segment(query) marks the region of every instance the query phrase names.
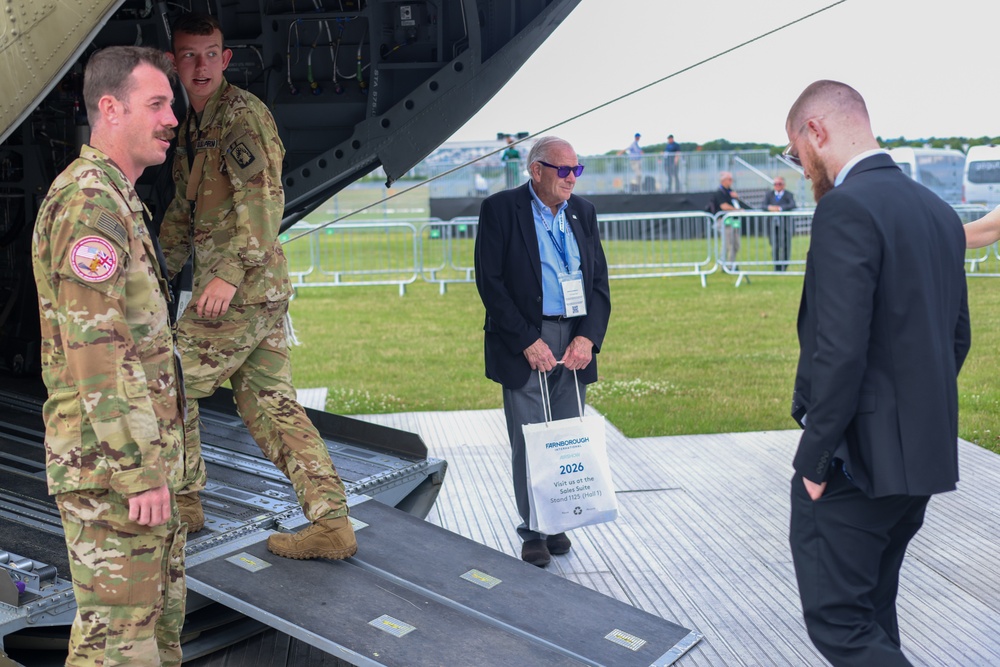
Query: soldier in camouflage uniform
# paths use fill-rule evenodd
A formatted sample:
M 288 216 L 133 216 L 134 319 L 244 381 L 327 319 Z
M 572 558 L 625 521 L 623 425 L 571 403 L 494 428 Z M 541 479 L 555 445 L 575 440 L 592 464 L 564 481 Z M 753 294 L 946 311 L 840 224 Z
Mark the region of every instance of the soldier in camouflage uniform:
M 220 24 L 209 15 L 185 14 L 174 24 L 172 57 L 192 105 L 180 130 L 174 165 L 175 195 L 161 227 L 160 236 L 171 275 L 176 274 L 193 254 L 192 302 L 179 321 L 178 344 L 182 354 L 188 401 L 185 481 L 178 499 L 182 518 L 193 532 L 202 528 L 204 517 L 198 493 L 206 484 L 205 464 L 201 456 L 198 399 L 212 395 L 223 382 L 230 379 L 239 414 L 262 451 L 290 480 L 311 525 L 296 535 L 273 534 L 267 547 L 278 555 L 294 558 L 347 558 L 355 553 L 358 547 L 348 516 L 345 490 L 324 442 L 294 395 L 285 325 L 291 291 L 286 259 L 277 238 L 285 204 L 280 178 L 284 149 L 271 113 L 257 97 L 229 84 L 222 75 L 233 53 L 224 47 Z
M 53 183 L 41 207 L 33 234 L 33 266 L 40 306 L 43 376 L 49 394 L 44 406 L 47 483 L 62 516 L 77 607 L 66 664 L 75 666 L 180 665 L 185 589 L 184 564 L 185 529 L 179 521 L 172 494 L 183 469 L 183 400 L 167 306 L 167 286 L 146 221 L 147 212 L 133 186 L 145 167 L 163 162 L 177 122 L 171 110 L 173 69 L 165 55 L 152 49 L 114 46 L 92 55 L 85 72 L 84 97 L 92 128 L 91 142 Z

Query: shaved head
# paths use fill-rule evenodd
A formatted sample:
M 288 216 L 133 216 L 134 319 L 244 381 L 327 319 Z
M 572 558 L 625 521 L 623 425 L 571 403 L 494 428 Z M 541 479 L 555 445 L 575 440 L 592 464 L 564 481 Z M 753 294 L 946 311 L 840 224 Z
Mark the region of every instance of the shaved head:
M 856 90 L 845 84 L 830 80 L 820 80 L 809 85 L 800 95 L 790 109 L 786 123 L 786 127 L 793 131 L 798 128 L 809 119 L 818 116 L 825 116 L 838 125 L 845 123 L 854 125 L 861 121 L 868 125 L 870 121 L 867 108 L 863 98 Z
M 846 84 L 829 80 L 820 80 L 811 84 L 802 92 L 789 111 L 785 127 L 789 142 L 788 154 L 800 159 L 805 177 L 811 180 L 816 201 L 833 188 L 842 168 L 856 156 L 865 152 L 878 149 L 879 145 L 872 131 L 868 111 L 863 98 L 856 90 Z

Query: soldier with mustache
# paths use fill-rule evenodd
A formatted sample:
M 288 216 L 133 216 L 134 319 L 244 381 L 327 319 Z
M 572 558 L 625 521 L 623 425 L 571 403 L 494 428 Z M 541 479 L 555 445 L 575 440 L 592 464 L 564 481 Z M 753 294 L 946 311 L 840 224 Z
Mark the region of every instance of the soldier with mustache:
M 33 234 L 33 266 L 40 306 L 43 378 L 49 394 L 43 409 L 47 482 L 61 513 L 77 609 L 70 636 L 67 666 L 181 665 L 180 635 L 185 605 L 184 548 L 187 533 L 179 521 L 173 495 L 181 479 L 183 442 L 183 397 L 167 306 L 169 292 L 155 239 L 147 228 L 149 214 L 133 186 L 146 167 L 163 163 L 177 122 L 171 108 L 173 67 L 163 53 L 146 47 L 111 47 L 95 53 L 86 65 L 83 95 L 92 131 L 90 142 L 53 183 L 41 207 Z

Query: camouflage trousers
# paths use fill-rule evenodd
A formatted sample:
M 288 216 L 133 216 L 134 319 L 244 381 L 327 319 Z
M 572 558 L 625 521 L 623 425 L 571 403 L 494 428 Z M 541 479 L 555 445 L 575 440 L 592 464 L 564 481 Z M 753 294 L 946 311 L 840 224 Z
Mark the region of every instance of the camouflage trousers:
M 139 525 L 129 520 L 127 500 L 113 491 L 95 489 L 63 493 L 56 496 L 64 528 L 77 611 L 71 630 L 67 667 L 180 666 L 181 660 L 180 635 L 184 620 L 186 587 L 184 569 L 186 527 L 178 523 L 176 506 L 172 503 L 172 518 L 165 524 L 153 527 Z
M 185 427 L 185 471 L 178 493 L 198 491 L 206 487 L 207 477 L 201 451 L 198 399 L 212 395 L 226 380 L 230 380 L 239 414 L 261 450 L 291 482 L 304 513 L 310 521 L 341 516 L 348 513 L 345 488 L 332 462 L 324 441 L 297 400 L 292 381 L 285 320 L 288 301 L 230 307 L 226 314 L 215 320 L 197 318 L 193 306 L 186 310 L 178 325 L 178 346 L 181 352 L 188 406 Z

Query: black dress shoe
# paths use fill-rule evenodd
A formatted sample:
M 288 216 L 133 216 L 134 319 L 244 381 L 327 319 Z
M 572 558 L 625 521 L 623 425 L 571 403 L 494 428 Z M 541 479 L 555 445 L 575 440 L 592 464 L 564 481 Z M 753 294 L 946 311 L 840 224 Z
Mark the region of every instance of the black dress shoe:
M 549 551 L 546 544 L 546 540 L 540 539 L 524 541 L 522 545 L 521 559 L 530 564 L 540 567 L 544 567 L 548 565 L 551 559 Z
M 549 553 L 553 555 L 562 555 L 567 553 L 571 550 L 572 543 L 569 537 L 564 533 L 561 533 L 553 535 L 549 535 L 546 540 L 546 545 Z

